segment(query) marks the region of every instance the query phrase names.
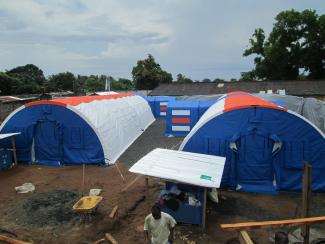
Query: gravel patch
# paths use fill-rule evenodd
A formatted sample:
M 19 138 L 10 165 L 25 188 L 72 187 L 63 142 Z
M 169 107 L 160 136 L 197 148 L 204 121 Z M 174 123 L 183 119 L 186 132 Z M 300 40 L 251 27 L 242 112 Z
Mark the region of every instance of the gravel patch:
M 162 148 L 173 149 L 177 150 L 184 138 L 182 137 L 169 137 L 165 136 L 165 126 L 166 124 L 165 119 L 157 119 L 154 123 L 150 125 L 146 131 L 123 153 L 119 159 L 119 161 L 125 163 L 129 168 L 141 158 L 151 151 L 156 148 Z

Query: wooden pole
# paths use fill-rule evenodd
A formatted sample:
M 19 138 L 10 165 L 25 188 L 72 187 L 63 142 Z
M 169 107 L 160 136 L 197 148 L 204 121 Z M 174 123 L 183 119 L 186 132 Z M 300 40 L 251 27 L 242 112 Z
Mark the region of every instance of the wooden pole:
M 115 165 L 122 179 L 123 183 L 125 183 L 125 179 L 117 164 L 119 162 L 117 161 L 116 160 Z
M 203 201 L 204 201 L 203 205 L 202 220 L 202 225 L 204 231 L 206 227 L 206 212 L 207 196 L 207 188 L 204 188 L 204 196 Z
M 239 231 L 239 238 L 238 238 L 240 243 L 243 244 L 253 244 L 253 242 L 250 237 L 246 230 L 243 230 Z
M 16 149 L 16 145 L 14 136 L 11 137 L 13 151 L 14 163 L 14 165 L 17 165 L 18 164 L 17 159 Z
M 145 188 L 146 194 L 147 209 L 147 213 L 151 212 L 150 211 L 150 207 L 149 196 L 149 181 L 148 177 L 145 177 L 145 186 L 146 190 Z
M 239 223 L 231 224 L 222 224 L 219 226 L 223 229 L 228 230 L 249 230 L 253 229 L 272 228 L 289 227 L 300 226 L 304 224 L 310 224 L 308 225 L 319 223 L 325 223 L 325 216 L 321 216 L 319 217 L 299 218 L 300 219 L 279 220 L 270 221 L 252 222 Z
M 82 197 L 84 195 L 84 191 L 85 179 L 85 164 L 83 164 L 83 168 L 82 179 Z
M 311 166 L 307 163 L 309 162 L 304 161 L 303 181 L 302 202 L 302 218 L 306 218 L 310 216 L 310 210 L 311 190 Z M 308 224 L 304 224 L 301 228 L 301 235 L 304 239 L 304 244 L 308 244 L 309 242 L 309 237 L 310 227 Z

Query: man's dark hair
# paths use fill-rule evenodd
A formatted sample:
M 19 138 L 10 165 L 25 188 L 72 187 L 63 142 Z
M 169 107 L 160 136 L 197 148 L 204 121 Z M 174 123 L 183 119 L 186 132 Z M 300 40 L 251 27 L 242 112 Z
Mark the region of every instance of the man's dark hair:
M 151 209 L 152 213 L 154 211 L 159 211 L 160 213 L 161 209 L 159 205 L 159 203 L 158 205 L 157 203 L 153 205 Z

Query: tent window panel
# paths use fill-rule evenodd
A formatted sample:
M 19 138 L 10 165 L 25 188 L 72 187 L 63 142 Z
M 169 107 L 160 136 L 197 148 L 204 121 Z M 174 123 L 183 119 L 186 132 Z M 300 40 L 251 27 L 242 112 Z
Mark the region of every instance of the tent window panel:
M 287 168 L 291 168 L 302 169 L 303 165 L 304 147 L 303 142 L 299 141 L 292 141 L 290 142 L 285 142 L 285 146 L 284 150 L 285 156 L 285 167 Z
M 83 128 L 79 127 L 72 127 L 68 129 L 69 137 L 69 148 L 74 148 L 76 149 L 83 148 L 84 142 L 83 144 L 84 138 Z

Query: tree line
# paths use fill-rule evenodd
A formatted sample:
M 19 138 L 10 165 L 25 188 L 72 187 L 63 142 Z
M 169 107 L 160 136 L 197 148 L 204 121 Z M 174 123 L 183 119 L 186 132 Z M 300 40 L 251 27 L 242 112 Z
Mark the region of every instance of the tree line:
M 133 68 L 132 73 L 133 80 L 122 78 L 115 79 L 114 77 L 106 75 L 91 75 L 87 76 L 83 75 L 75 75 L 70 72 L 63 72 L 45 77 L 43 72 L 40 68 L 33 64 L 27 64 L 23 66 L 19 66 L 4 72 L 0 72 L 0 95 L 23 94 L 35 94 L 65 91 L 71 91 L 76 94 L 84 94 L 88 92 L 104 91 L 106 82 L 108 79 L 111 90 L 132 90 L 136 89 L 140 90 L 147 89 L 151 90 L 162 83 L 169 83 L 173 82 L 173 78 L 171 74 L 163 70 L 150 53 L 144 60 L 139 60 Z M 198 81 L 194 81 L 179 73 L 175 82 L 185 83 L 200 82 Z M 203 79 L 202 82 L 211 82 L 224 81 L 221 79 L 216 79 L 212 81 L 209 79 Z
M 105 89 L 106 78 L 110 81 L 111 89 L 116 90 L 130 90 L 135 89 L 132 80 L 121 78 L 116 79 L 110 76 L 102 75 L 91 75 L 87 76 L 83 75 L 75 75 L 70 72 L 63 72 L 51 75 L 46 79 L 43 72 L 40 68 L 33 64 L 28 64 L 23 66 L 19 66 L 10 70 L 4 72 L 0 72 L 0 87 L 1 95 L 20 94 L 36 94 L 52 92 L 71 91 L 77 94 L 83 94 L 87 92 L 102 91 Z
M 253 55 L 255 67 L 250 71 L 242 72 L 239 81 L 272 80 L 294 80 L 325 79 L 325 15 L 319 15 L 313 10 L 305 10 L 300 12 L 292 9 L 293 10 L 282 11 L 276 16 L 272 31 L 267 36 L 262 28 L 255 29 L 248 46 L 244 51 L 243 56 L 245 57 Z M 0 73 L 0 87 L 1 95 L 16 94 L 26 94 L 62 91 L 72 91 L 76 94 L 81 94 L 87 92 L 100 91 L 104 90 L 106 78 L 110 81 L 112 91 L 113 90 L 153 89 L 160 84 L 176 82 L 181 83 L 204 82 L 225 82 L 225 80 L 218 78 L 211 80 L 207 78 L 200 80 L 194 80 L 182 74 L 177 74 L 176 79 L 173 80 L 172 74 L 162 69 L 150 53 L 145 59 L 137 61 L 131 72 L 133 80 L 121 78 L 116 79 L 111 76 L 103 75 L 75 75 L 69 71 L 51 75 L 45 79 L 43 71 L 33 64 L 28 64 L 24 66 L 19 66 Z M 236 81 L 236 79 L 232 79 L 229 81 Z

